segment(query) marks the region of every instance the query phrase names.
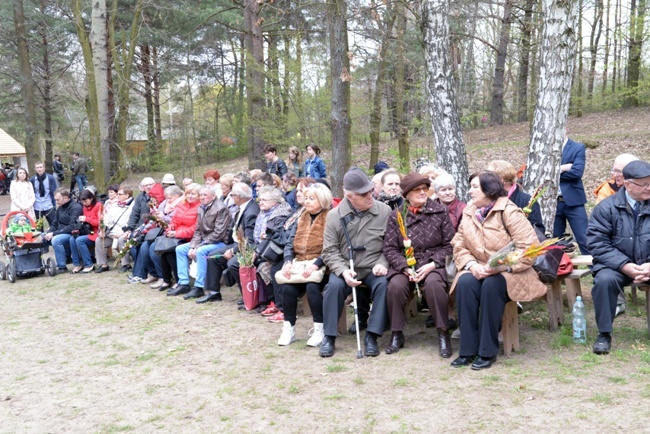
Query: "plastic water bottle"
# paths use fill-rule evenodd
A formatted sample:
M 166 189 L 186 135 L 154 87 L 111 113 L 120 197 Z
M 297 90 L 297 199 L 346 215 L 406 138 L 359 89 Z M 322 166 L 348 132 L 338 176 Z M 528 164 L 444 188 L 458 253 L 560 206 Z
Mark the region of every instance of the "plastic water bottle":
M 574 342 L 582 344 L 586 343 L 586 326 L 585 307 L 582 301 L 581 296 L 577 296 L 574 304 L 572 312 L 573 318 L 573 336 Z

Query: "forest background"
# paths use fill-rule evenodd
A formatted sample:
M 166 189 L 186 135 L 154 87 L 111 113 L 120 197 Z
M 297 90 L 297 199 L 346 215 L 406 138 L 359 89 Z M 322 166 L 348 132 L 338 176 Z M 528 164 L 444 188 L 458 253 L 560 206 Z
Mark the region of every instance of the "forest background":
M 310 2 L 283 0 L 192 0 L 179 3 L 166 0 L 13 0 L 0 3 L 0 126 L 26 146 L 29 161 L 44 159 L 48 167 L 56 151 L 67 161 L 75 150 L 88 157 L 94 168 L 93 181 L 100 189 L 133 173 L 179 169 L 191 173 L 193 168 L 246 155 L 249 167 L 263 167 L 262 147 L 267 143 L 275 144 L 283 157 L 288 146 L 315 143 L 326 151 L 334 191 L 340 193 L 342 176 L 351 163 L 352 148 L 363 144 L 369 147 L 368 169 L 379 159 L 380 141 L 389 154 L 381 156 L 409 171 L 415 158 L 426 157 L 458 176 L 460 197 L 466 193 L 467 162 L 462 131 L 530 121 L 529 173 L 524 187 L 533 188 L 545 180 L 556 180 L 567 112 L 578 117 L 586 113 L 648 104 L 650 95 L 644 51 L 646 0 L 549 0 L 461 1 L 333 0 Z

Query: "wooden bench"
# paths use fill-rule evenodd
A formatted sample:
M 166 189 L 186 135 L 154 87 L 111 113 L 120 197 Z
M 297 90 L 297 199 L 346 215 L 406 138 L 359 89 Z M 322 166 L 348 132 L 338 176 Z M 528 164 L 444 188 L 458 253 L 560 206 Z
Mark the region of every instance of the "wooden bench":
M 519 351 L 520 345 L 518 323 L 518 310 L 516 301 L 511 301 L 506 304 L 502 320 L 502 325 L 503 349 L 505 357 L 510 357 L 512 351 Z
M 559 326 L 565 322 L 564 314 L 562 292 L 562 282 L 566 286 L 567 298 L 569 306 L 569 311 L 572 311 L 576 296 L 581 294 L 581 288 L 580 279 L 591 274 L 591 270 L 587 269 L 578 269 L 577 267 L 583 265 L 591 265 L 593 258 L 589 255 L 580 255 L 572 258 L 574 269 L 569 275 L 561 276 L 548 286 L 547 297 L 547 302 L 549 313 L 549 325 L 551 331 L 557 331 Z
M 568 308 L 571 313 L 577 296 L 582 296 L 580 280 L 583 277 L 591 274 L 591 270 L 575 268 L 569 275 L 560 277 L 550 285 L 550 289 L 547 295 L 547 300 L 549 307 L 549 318 L 551 330 L 557 330 L 558 324 L 564 323 L 564 312 L 562 306 L 562 298 L 561 283 L 565 283 Z M 644 284 L 630 284 L 633 303 L 637 304 L 637 289 L 646 292 L 646 310 L 648 334 L 650 338 L 650 285 Z M 593 258 L 589 255 L 580 255 L 572 258 L 573 267 L 582 266 L 591 266 Z

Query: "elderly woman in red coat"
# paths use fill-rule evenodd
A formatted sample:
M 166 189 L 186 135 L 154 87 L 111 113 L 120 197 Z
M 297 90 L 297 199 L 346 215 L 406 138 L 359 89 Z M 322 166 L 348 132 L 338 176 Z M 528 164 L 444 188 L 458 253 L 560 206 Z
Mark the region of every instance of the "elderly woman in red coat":
M 438 344 L 440 357 L 449 358 L 452 352 L 448 326 L 448 294 L 445 267 L 445 258 L 452 253 L 451 241 L 455 233 L 454 229 L 445 206 L 429 198 L 427 193 L 431 183 L 430 179 L 417 173 L 410 173 L 401 180 L 402 195 L 406 200 L 402 206 L 393 211 L 389 219 L 384 240 L 384 254 L 390 265 L 388 276 L 389 281 L 386 298 L 392 333 L 390 344 L 386 349 L 387 354 L 398 352 L 404 345 L 405 340 L 403 329 L 406 321 L 404 311 L 413 290 L 418 285 L 433 315 L 438 333 Z M 401 230 L 397 212 L 401 214 L 404 225 Z M 410 255 L 408 247 L 413 249 Z
M 90 228 L 90 233 L 74 235 L 70 239 L 71 254 L 74 266 L 71 274 L 82 273 L 90 273 L 94 268 L 89 248 L 94 250 L 95 242 L 98 236 L 103 206 L 96 198 L 94 194 L 89 190 L 83 190 L 80 196 L 80 200 L 83 206 L 83 215 L 78 218 L 78 222 L 87 223 Z

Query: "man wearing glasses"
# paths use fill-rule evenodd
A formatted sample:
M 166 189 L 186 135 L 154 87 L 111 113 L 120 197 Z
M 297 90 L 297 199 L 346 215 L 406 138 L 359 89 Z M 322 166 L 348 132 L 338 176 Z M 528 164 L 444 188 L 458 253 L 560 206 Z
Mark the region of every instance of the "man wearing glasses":
M 586 233 L 588 246 L 593 258 L 594 285 L 592 289 L 592 295 L 599 334 L 593 348 L 594 354 L 608 354 L 611 347 L 611 336 L 615 314 L 617 298 L 623 287 L 632 283 L 644 283 L 650 280 L 650 163 L 638 160 L 628 163 L 622 170 L 624 183 L 617 193 L 600 202 L 593 210 Z
M 361 169 L 353 167 L 344 175 L 344 200 L 327 215 L 324 236 L 322 258 L 330 271 L 329 280 L 323 292 L 323 314 L 324 336 L 319 353 L 321 357 L 331 357 L 334 353 L 339 318 L 343 310 L 345 299 L 355 286 L 360 291 L 369 292 L 373 304 L 367 327 L 364 343 L 366 356 L 375 356 L 380 355 L 376 339 L 382 335 L 388 319 L 386 297 L 388 263 L 382 251 L 384 234 L 391 210 L 389 206 L 373 199 L 372 194 L 375 186 Z M 350 270 L 349 252 L 343 224 L 349 235 L 353 249 L 354 271 Z
M 625 166 L 632 161 L 640 160 L 639 158 L 631 154 L 625 154 L 618 155 L 615 160 L 611 172 L 612 178 L 604 182 L 595 189 L 593 193 L 597 196 L 596 204 L 600 203 L 604 199 L 614 194 L 623 186 L 624 182 L 622 171 Z M 624 292 L 622 290 L 618 296 L 615 317 L 616 317 L 624 313 L 626 309 L 625 298 Z

